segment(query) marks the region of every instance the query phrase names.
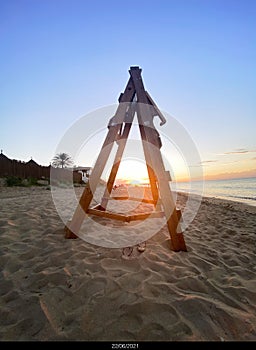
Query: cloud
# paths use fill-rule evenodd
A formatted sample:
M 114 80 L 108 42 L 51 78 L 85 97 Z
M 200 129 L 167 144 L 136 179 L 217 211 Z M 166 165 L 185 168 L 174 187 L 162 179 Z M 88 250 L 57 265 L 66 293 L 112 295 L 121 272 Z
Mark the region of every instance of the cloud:
M 201 163 L 199 164 L 204 165 L 205 164 L 218 162 L 218 160 L 204 160 L 206 161 L 201 161 Z
M 223 165 L 237 163 L 239 162 L 240 164 L 241 160 L 234 160 L 232 161 L 228 161 L 221 163 Z
M 240 149 L 236 149 L 233 151 L 223 153 L 226 155 L 233 154 L 241 154 L 252 153 L 256 152 L 256 150 Z

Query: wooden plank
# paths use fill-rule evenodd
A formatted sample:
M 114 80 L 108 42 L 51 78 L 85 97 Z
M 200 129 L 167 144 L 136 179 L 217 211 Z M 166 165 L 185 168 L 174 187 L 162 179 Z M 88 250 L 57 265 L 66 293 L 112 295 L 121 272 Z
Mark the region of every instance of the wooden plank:
M 110 174 L 108 180 L 106 188 L 101 202 L 101 206 L 106 209 L 108 201 L 108 199 L 111 194 L 114 184 L 116 177 L 120 164 L 127 141 L 130 131 L 132 123 L 134 118 L 135 111 L 130 104 L 128 112 L 128 118 L 126 117 L 127 122 L 125 124 L 123 132 L 121 136 L 118 141 L 118 148 L 116 154 Z
M 87 211 L 87 213 L 93 215 L 101 217 L 105 217 L 108 218 L 125 222 L 127 222 L 139 220 L 144 220 L 148 218 L 148 217 L 153 218 L 160 218 L 164 216 L 164 212 L 160 211 L 154 211 L 146 213 L 133 214 L 129 215 L 125 215 L 108 211 L 104 211 L 96 209 L 90 208 Z
M 153 113 L 152 115 L 153 109 L 149 105 L 149 101 L 145 91 L 143 82 L 141 76 L 141 69 L 138 67 L 131 67 L 130 72 L 135 87 L 137 98 L 138 105 L 137 116 L 138 119 L 140 132 L 142 140 L 143 147 L 147 168 L 153 200 L 155 201 L 156 210 L 161 210 L 161 206 L 159 201 L 159 194 L 156 177 L 155 173 L 152 167 L 152 161 L 149 153 L 147 150 L 147 143 L 148 141 L 145 134 L 144 129 L 144 125 L 141 116 L 140 110 L 142 106 L 139 104 L 143 103 L 143 108 L 147 108 L 146 109 L 144 114 L 147 115 L 148 120 L 150 127 L 154 128 L 153 119 Z M 157 147 L 161 147 L 161 141 L 156 144 Z M 157 131 L 155 132 L 159 135 Z
M 182 218 L 182 214 L 180 209 L 176 209 L 177 217 L 179 222 Z
M 127 221 L 127 216 L 125 215 L 120 214 L 111 212 L 110 211 L 94 209 L 93 208 L 89 208 L 88 210 L 87 208 L 87 213 L 93 215 L 101 217 L 104 217 L 116 220 L 123 221 Z
M 145 91 L 141 76 L 141 71 L 137 69 L 130 70 L 133 80 L 137 96 L 138 107 L 137 112 L 138 119 L 140 126 L 141 134 L 142 138 L 145 142 L 144 150 L 145 156 L 149 159 L 151 167 L 153 168 L 158 180 L 158 186 L 166 218 L 172 244 L 174 251 L 187 251 L 182 232 L 177 233 L 177 230 L 180 231 L 179 221 L 169 183 L 166 178 L 166 174 L 164 165 L 160 150 L 161 144 L 159 141 L 159 134 L 152 126 L 153 122 L 149 121 L 147 126 L 145 122 L 149 116 L 153 117 L 148 104 L 148 98 Z
M 131 198 L 128 196 L 112 196 L 107 199 L 109 200 L 128 200 Z
M 100 206 L 102 205 L 98 204 L 89 209 L 94 209 L 103 211 L 104 209 Z M 88 209 L 87 212 L 88 214 Z
M 126 103 L 119 103 L 116 114 L 110 121 L 108 126 L 109 130 L 100 152 L 89 179 L 89 183 L 90 189 L 85 188 L 78 205 L 76 209 L 72 218 L 71 222 L 67 223 L 65 230 L 65 238 L 71 238 L 78 233 L 84 220 L 86 217 L 86 212 L 89 207 L 95 191 L 112 149 L 117 136 L 120 129 L 120 125 L 124 122 L 125 114 L 127 106 Z M 130 78 L 123 94 L 120 98 L 121 102 L 130 102 L 133 100 L 135 93 L 134 85 L 132 79 Z
M 93 197 L 92 191 L 88 188 L 85 188 L 80 199 L 79 204 L 76 209 L 73 216 L 71 221 L 67 223 L 64 230 L 65 230 L 65 238 L 70 239 L 70 238 L 74 238 L 74 235 L 78 237 L 77 234 L 79 231 L 83 222 L 86 217 L 86 211 L 90 204 Z
M 68 225 L 69 225 L 71 221 L 68 221 L 65 227 L 64 226 L 65 238 L 68 239 L 75 239 L 79 237 L 73 233 L 73 232 L 69 230 Z
M 156 210 L 160 210 L 161 208 L 161 206 L 159 202 L 158 203 L 159 198 L 159 194 L 157 185 L 156 178 L 155 174 L 151 166 L 149 165 L 151 161 L 150 158 L 149 154 L 146 149 L 145 146 L 145 142 L 143 147 L 145 158 L 147 165 L 147 169 L 149 177 L 150 184 L 152 196 L 154 201 L 154 205 L 156 206 Z M 141 127 L 140 128 L 141 130 Z
M 79 231 L 83 222 L 86 217 L 86 212 L 90 204 L 97 186 L 104 168 L 113 146 L 118 130 L 118 125 L 110 127 L 106 138 L 103 145 L 100 153 L 91 174 L 89 181 L 89 187 L 91 188 L 86 187 L 83 192 L 78 205 L 75 211 L 71 221 L 67 226 L 65 230 L 66 231 L 65 238 L 71 238 L 72 234 L 77 234 Z M 67 232 L 70 231 L 70 234 Z
M 165 215 L 164 212 L 160 211 L 151 211 L 153 212 L 144 213 L 129 215 L 127 216 L 128 218 L 127 222 L 139 220 L 144 220 L 150 217 L 151 218 L 160 218 L 164 216 Z
M 160 150 L 155 147 L 149 147 L 149 150 L 156 174 L 158 178 L 158 185 L 163 207 L 164 209 L 165 215 L 167 219 L 167 223 L 174 251 L 187 251 L 184 239 L 181 231 L 173 197 L 171 191 L 169 183 L 165 176 L 165 172 L 164 165 L 161 155 Z M 150 128 L 147 128 L 146 132 L 149 139 L 152 135 Z
M 118 197 L 120 196 L 112 196 L 107 199 L 109 200 L 129 200 L 139 202 L 151 204 L 155 204 L 155 201 L 152 199 L 139 198 L 126 196 Z
M 155 147 L 149 147 L 149 150 L 155 171 L 158 178 L 158 185 L 163 207 L 164 209 L 165 215 L 167 219 L 167 223 L 174 251 L 187 251 L 185 243 L 181 230 L 176 210 L 175 205 L 174 199 L 173 199 L 170 187 L 169 182 L 166 178 L 165 174 L 166 175 L 163 161 L 161 155 L 160 150 Z M 148 138 L 154 137 L 154 133 L 151 132 L 150 128 L 146 128 L 146 133 Z
M 152 98 L 147 91 L 145 91 L 146 93 L 147 98 L 151 105 L 153 106 L 156 113 L 155 115 L 159 116 L 159 117 L 161 121 L 160 126 L 164 125 L 166 123 L 166 119 L 161 112 Z

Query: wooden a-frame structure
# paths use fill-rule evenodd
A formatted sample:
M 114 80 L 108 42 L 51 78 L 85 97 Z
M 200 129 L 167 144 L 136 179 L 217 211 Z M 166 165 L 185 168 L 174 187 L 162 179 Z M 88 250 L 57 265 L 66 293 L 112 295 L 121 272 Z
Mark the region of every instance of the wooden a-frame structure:
M 159 134 L 155 128 L 153 122 L 153 117 L 158 116 L 161 121 L 160 125 L 163 125 L 166 121 L 164 117 L 150 96 L 145 90 L 141 75 L 141 69 L 136 66 L 129 69 L 130 77 L 125 89 L 119 98 L 119 104 L 115 116 L 110 119 L 108 126 L 108 133 L 89 178 L 89 186 L 84 189 L 78 205 L 74 213 L 72 220 L 68 222 L 65 228 L 65 238 L 76 238 L 78 234 L 83 222 L 87 215 L 95 215 L 128 222 L 132 220 L 142 220 L 148 217 L 158 217 L 165 216 L 171 240 L 171 248 L 175 251 L 187 251 L 183 235 L 180 228 L 181 211 L 177 210 L 175 204 L 169 184 L 171 180 L 169 172 L 165 170 L 164 164 L 160 150 L 162 145 Z M 110 199 L 117 199 L 111 195 L 118 170 L 134 118 L 136 112 L 137 116 L 144 154 L 148 172 L 150 186 L 152 194 L 152 200 L 146 199 L 139 199 L 128 197 L 118 197 L 119 200 L 124 199 L 136 200 L 154 204 L 155 211 L 151 213 L 146 213 L 131 215 L 123 215 L 107 211 L 107 204 Z M 118 145 L 115 158 L 101 203 L 92 208 L 89 207 L 93 198 L 94 193 L 112 149 L 115 141 Z

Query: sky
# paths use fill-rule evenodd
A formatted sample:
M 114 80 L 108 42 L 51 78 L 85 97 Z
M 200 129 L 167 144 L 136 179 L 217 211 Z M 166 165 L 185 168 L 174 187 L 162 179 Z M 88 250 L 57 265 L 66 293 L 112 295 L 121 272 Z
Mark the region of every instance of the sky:
M 32 158 L 41 165 L 49 165 L 63 136 L 80 118 L 96 110 L 116 103 L 128 80 L 130 66 L 140 66 L 145 87 L 161 110 L 165 111 L 182 125 L 194 142 L 200 155 L 200 163 L 207 179 L 230 177 L 256 176 L 256 2 L 252 0 L 185 0 L 131 1 L 43 0 L 0 0 L 0 147 L 8 158 L 26 161 Z M 83 154 L 83 160 L 78 157 L 79 165 L 91 166 L 90 146 Z M 100 150 L 100 140 L 92 149 L 94 160 Z M 186 175 L 177 167 L 176 176 L 182 178 Z M 106 127 L 105 119 L 100 122 L 102 128 Z

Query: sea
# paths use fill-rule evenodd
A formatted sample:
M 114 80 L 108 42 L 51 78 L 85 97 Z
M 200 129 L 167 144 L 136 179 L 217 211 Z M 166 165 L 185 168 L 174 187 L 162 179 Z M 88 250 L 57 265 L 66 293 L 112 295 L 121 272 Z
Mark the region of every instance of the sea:
M 251 178 L 243 178 L 235 179 L 215 180 L 197 181 L 189 182 L 178 182 L 171 184 L 171 187 L 174 191 L 198 194 L 205 196 L 231 200 L 238 202 L 242 202 L 256 207 L 256 177 Z

